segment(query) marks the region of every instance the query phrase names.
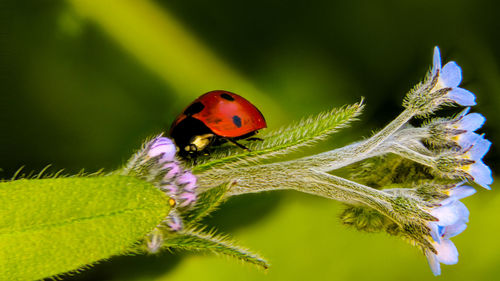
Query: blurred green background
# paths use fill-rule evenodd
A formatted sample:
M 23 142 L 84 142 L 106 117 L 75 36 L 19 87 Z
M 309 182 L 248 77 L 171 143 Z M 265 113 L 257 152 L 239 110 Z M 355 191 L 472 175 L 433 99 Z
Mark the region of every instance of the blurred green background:
M 327 150 L 357 139 L 386 124 L 400 111 L 403 94 L 420 80 L 430 66 L 433 46 L 439 44 L 444 61 L 454 59 L 463 69 L 463 86 L 477 94 L 478 106 L 473 108 L 488 117 L 483 130 L 494 144 L 499 142 L 500 68 L 499 3 L 493 0 L 471 1 L 256 1 L 246 2 L 223 0 L 201 1 L 106 0 L 28 1 L 4 0 L 0 2 L 0 131 L 0 178 L 8 179 L 23 165 L 25 171 L 39 171 L 50 163 L 50 171 L 64 170 L 71 175 L 83 168 L 88 171 L 111 170 L 120 166 L 145 138 L 165 130 L 183 107 L 202 93 L 216 89 L 230 90 L 245 96 L 262 110 L 272 129 L 305 116 L 366 98 L 367 108 L 359 121 L 352 128 L 306 152 Z M 231 200 L 207 222 L 268 258 L 273 266 L 265 272 L 224 257 L 181 253 L 166 253 L 156 256 L 116 257 L 65 280 L 435 280 L 422 254 L 415 248 L 389 235 L 360 233 L 342 226 L 337 217 L 341 209 L 340 203 L 293 192 L 276 192 L 238 197 Z M 500 198 L 494 185 L 492 192 L 482 191 L 465 201 L 471 212 L 469 229 L 453 240 L 460 251 L 460 262 L 454 266 L 443 266 L 442 280 L 496 280 L 500 274 L 500 243 L 497 238 Z M 494 171 L 499 155 L 494 145 L 485 160 Z

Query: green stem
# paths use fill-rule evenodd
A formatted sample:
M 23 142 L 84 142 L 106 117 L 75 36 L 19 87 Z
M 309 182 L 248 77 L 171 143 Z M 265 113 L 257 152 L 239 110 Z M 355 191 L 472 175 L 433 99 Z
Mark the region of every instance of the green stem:
M 293 166 L 304 168 L 313 168 L 322 171 L 330 171 L 335 170 L 365 159 L 371 157 L 386 153 L 388 152 L 384 149 L 377 151 L 375 150 L 385 141 L 389 138 L 410 120 L 414 116 L 414 112 L 408 109 L 404 111 L 395 119 L 380 131 L 368 139 L 342 148 L 303 158 L 293 161 Z
M 377 133 L 357 148 L 358 153 L 368 154 L 380 144 L 386 140 L 404 125 L 414 116 L 414 112 L 410 110 L 406 109 L 395 119 L 384 128 Z
M 329 189 L 338 191 L 342 190 L 344 194 L 349 195 L 350 199 L 355 202 L 375 209 L 380 212 L 389 216 L 392 209 L 393 196 L 388 194 L 387 193 L 343 178 L 322 172 L 313 171 L 314 180 L 320 185 L 329 187 Z M 304 192 L 312 193 L 315 190 L 308 191 L 304 190 Z M 302 188 L 307 188 L 307 185 L 303 185 Z
M 392 146 L 391 151 L 392 149 L 392 152 L 403 157 L 411 160 L 417 163 L 433 168 L 435 168 L 435 157 L 427 155 L 422 154 L 409 148 L 408 147 L 397 144 L 397 145 Z
M 292 170 L 280 169 L 278 165 L 267 165 L 266 169 L 252 167 L 243 170 L 241 175 L 232 189 L 228 192 L 228 196 L 241 195 L 241 194 L 275 190 L 282 190 L 291 189 L 347 203 L 356 204 L 361 204 L 375 209 L 385 214 L 389 214 L 391 209 L 392 201 L 393 196 L 381 191 L 338 177 L 322 172 L 311 169 Z

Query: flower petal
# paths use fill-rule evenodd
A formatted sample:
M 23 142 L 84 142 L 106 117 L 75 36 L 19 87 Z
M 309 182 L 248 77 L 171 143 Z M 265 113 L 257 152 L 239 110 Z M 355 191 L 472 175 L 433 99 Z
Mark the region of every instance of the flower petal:
M 452 203 L 439 207 L 433 209 L 429 212 L 440 221 L 436 222 L 440 226 L 446 226 L 451 225 L 455 223 L 460 220 L 468 220 L 468 211 L 466 207 L 461 202 L 457 201 L 453 201 Z
M 183 202 L 178 206 L 180 207 L 184 207 L 189 205 L 196 201 L 197 197 L 195 193 L 190 192 L 187 192 L 180 194 L 179 197 Z
M 168 193 L 169 196 L 174 196 L 178 191 L 178 189 L 176 185 L 172 184 L 169 184 L 165 185 L 160 187 L 160 188 Z
M 450 198 L 457 200 L 470 196 L 476 193 L 476 191 L 473 187 L 464 185 L 462 185 L 452 189 L 450 192 Z
M 470 148 L 471 148 L 471 146 L 475 144 L 481 136 L 475 133 L 471 132 L 466 132 L 468 133 L 461 134 L 456 137 L 457 144 L 463 149 L 466 150 Z
M 172 140 L 168 138 L 164 137 L 159 137 L 152 141 L 148 152 L 148 156 L 153 157 L 155 157 L 161 155 L 160 161 L 164 162 L 169 161 L 173 161 L 175 157 L 176 151 L 176 147 Z
M 460 67 L 453 61 L 451 61 L 446 64 L 442 69 L 441 73 L 440 74 L 440 78 L 444 86 L 453 88 L 458 86 L 460 83 L 462 79 L 462 72 Z
M 172 214 L 167 217 L 167 224 L 171 230 L 176 231 L 180 231 L 182 228 L 182 222 L 181 218 L 177 215 L 176 214 Z
M 471 92 L 462 88 L 458 87 L 454 88 L 446 94 L 446 98 L 447 97 L 454 102 L 460 105 L 465 106 L 472 106 L 476 105 L 475 99 L 475 95 Z
M 441 274 L 440 264 L 435 254 L 430 251 L 426 251 L 425 254 L 427 258 L 429 265 L 434 275 L 437 276 Z
M 439 262 L 445 264 L 449 265 L 456 264 L 458 261 L 458 253 L 457 249 L 452 241 L 448 239 L 441 241 L 441 243 L 437 244 L 437 243 L 433 244 L 438 253 L 436 257 Z
M 164 181 L 169 182 L 174 178 L 177 176 L 180 171 L 180 167 L 178 163 L 174 162 L 170 162 L 163 165 L 162 169 L 167 171 L 163 179 Z
M 441 71 L 441 60 L 440 51 L 438 46 L 435 46 L 434 50 L 433 59 L 433 64 L 432 73 L 432 77 L 434 77 L 438 71 Z
M 458 201 L 457 200 L 454 204 L 457 212 L 459 216 L 459 220 L 457 221 L 468 222 L 469 222 L 469 217 L 470 213 L 466 206 L 462 202 Z
M 186 185 L 183 187 L 185 190 L 192 191 L 196 188 L 197 179 L 191 172 L 187 171 L 185 173 L 180 176 L 177 180 L 177 183 L 180 185 Z
M 476 141 L 468 153 L 470 153 L 471 158 L 469 159 L 475 160 L 479 160 L 483 158 L 484 156 L 489 150 L 491 146 L 491 142 L 483 137 L 484 136 L 480 136 Z
M 444 199 L 439 203 L 442 205 L 446 205 L 451 203 L 454 201 L 473 195 L 476 191 L 473 187 L 469 186 L 465 186 L 464 185 L 453 188 L 449 193 L 449 198 Z
M 481 128 L 484 123 L 486 119 L 484 116 L 479 113 L 472 113 L 464 116 L 459 122 L 460 129 L 466 130 L 471 132 L 475 131 L 480 128 Z
M 465 222 L 458 222 L 454 224 L 446 227 L 444 232 L 443 237 L 444 239 L 448 239 L 455 236 L 459 234 L 465 230 L 467 226 Z
M 469 174 L 474 178 L 474 182 L 489 190 L 491 190 L 492 189 L 488 186 L 493 183 L 492 172 L 490 168 L 481 161 L 477 161 L 477 162 L 471 165 L 468 171 Z
M 439 227 L 437 223 L 435 222 L 429 222 L 428 225 L 431 230 L 430 229 L 430 234 L 432 238 L 435 242 L 440 243 L 441 239 L 441 235 L 439 232 Z

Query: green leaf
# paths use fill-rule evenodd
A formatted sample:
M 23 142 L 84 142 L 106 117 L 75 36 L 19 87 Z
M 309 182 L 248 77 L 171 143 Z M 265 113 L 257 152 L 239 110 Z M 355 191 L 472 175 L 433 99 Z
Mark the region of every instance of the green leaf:
M 226 183 L 210 189 L 200 194 L 196 204 L 193 209 L 188 212 L 184 217 L 184 221 L 187 226 L 195 223 L 199 221 L 212 212 L 217 209 L 220 204 L 224 202 L 225 198 L 224 196 L 231 187 L 232 183 Z
M 212 168 L 230 164 L 237 166 L 261 160 L 286 154 L 303 147 L 311 145 L 326 138 L 340 129 L 345 127 L 359 116 L 364 106 L 362 101 L 351 105 L 340 108 L 336 108 L 302 120 L 297 123 L 270 132 L 262 136 L 262 141 L 248 142 L 244 144 L 252 151 L 243 151 L 240 147 L 224 146 L 217 148 L 207 156 L 197 157 L 197 165 L 191 170 L 195 173 L 200 173 Z
M 169 211 L 168 197 L 150 183 L 129 176 L 102 176 L 98 177 L 78 177 L 29 180 L 25 179 L 0 183 L 0 280 L 35 280 L 75 270 L 112 256 L 129 252 L 132 247 L 166 217 Z
M 169 238 L 165 240 L 164 247 L 171 248 L 195 251 L 210 251 L 217 254 L 221 254 L 230 256 L 266 269 L 270 266 L 267 261 L 258 255 L 250 252 L 248 250 L 234 244 L 235 243 L 227 238 L 228 237 L 200 231 L 189 231 L 189 230 L 181 234 Z

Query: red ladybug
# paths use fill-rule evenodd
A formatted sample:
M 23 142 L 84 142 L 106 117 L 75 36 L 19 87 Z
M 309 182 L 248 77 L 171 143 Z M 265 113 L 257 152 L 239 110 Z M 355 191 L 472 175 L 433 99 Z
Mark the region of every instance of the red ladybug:
M 190 104 L 184 110 L 173 122 L 170 129 L 170 135 L 180 149 L 179 153 L 182 157 L 189 155 L 194 156 L 206 148 L 211 145 L 217 145 L 229 141 L 244 149 L 248 149 L 236 141 L 242 139 L 247 139 L 257 133 L 257 131 L 267 127 L 266 122 L 261 112 L 252 104 L 244 98 L 231 92 L 221 90 L 217 90 L 206 93 L 199 97 Z

